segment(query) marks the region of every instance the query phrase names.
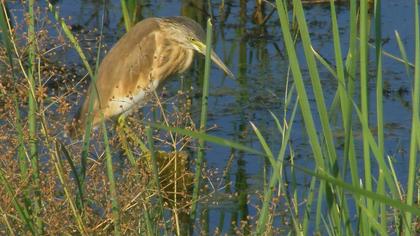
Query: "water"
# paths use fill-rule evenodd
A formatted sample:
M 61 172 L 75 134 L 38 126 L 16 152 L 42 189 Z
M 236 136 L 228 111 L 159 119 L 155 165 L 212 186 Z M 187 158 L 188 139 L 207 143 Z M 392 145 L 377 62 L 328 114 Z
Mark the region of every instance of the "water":
M 288 65 L 286 52 L 283 45 L 281 31 L 276 11 L 269 19 L 263 28 L 253 22 L 252 17 L 255 7 L 255 1 L 226 1 L 225 13 L 220 12 L 218 4 L 213 4 L 211 10 L 214 17 L 215 50 L 236 76 L 236 81 L 225 78 L 222 72 L 213 66 L 211 73 L 208 126 L 218 126 L 209 134 L 232 140 L 260 150 L 260 145 L 250 125 L 251 120 L 261 131 L 276 156 L 281 138 L 269 111 L 273 112 L 279 119 L 283 119 L 285 89 L 287 85 Z M 202 217 L 207 218 L 208 225 L 202 225 L 208 232 L 214 232 L 217 227 L 225 233 L 233 232 L 232 222 L 247 221 L 246 215 L 255 216 L 258 212 L 255 206 L 261 204 L 257 192 L 262 193 L 268 162 L 262 158 L 209 143 L 206 158 L 207 168 L 218 171 L 220 177 L 228 162 L 232 162 L 227 178 L 215 182 L 216 194 L 198 207 Z M 409 141 L 411 94 L 411 78 L 406 76 L 404 65 L 384 56 L 384 101 L 386 152 L 393 157 L 400 181 L 406 182 L 406 160 Z M 57 1 L 56 6 L 60 6 L 62 15 L 71 26 L 87 30 L 100 29 L 104 14 L 104 42 L 110 47 L 124 32 L 120 9 L 120 0 L 109 0 L 104 7 L 101 1 Z M 394 32 L 398 30 L 410 60 L 414 57 L 414 35 L 412 2 L 404 0 L 383 1 L 382 9 L 384 50 L 399 57 L 399 51 Z M 332 34 L 330 18 L 329 5 L 306 5 L 305 10 L 314 48 L 330 62 L 334 61 Z M 142 17 L 184 15 L 195 19 L 203 24 L 208 17 L 206 1 L 201 7 L 194 1 L 144 1 L 141 13 Z M 302 118 L 299 114 L 295 121 L 291 142 L 294 148 L 296 163 L 312 169 L 314 163 L 304 129 Z M 197 99 L 193 99 L 193 117 L 198 125 L 200 101 L 200 79 L 199 66 L 195 66 L 183 76 L 174 78 L 165 85 L 169 94 L 173 95 L 185 84 L 192 84 Z M 337 10 L 343 53 L 347 51 L 349 29 L 348 24 L 348 5 L 342 4 Z M 321 69 L 322 83 L 327 104 L 331 105 L 337 84 L 334 78 L 326 70 Z M 370 109 L 372 114 L 376 112 L 374 82 L 372 76 L 370 94 L 371 105 Z M 299 173 L 298 178 L 304 192 L 310 178 Z M 77 63 L 78 59 L 73 52 L 66 52 L 64 60 Z M 269 14 L 274 8 L 266 4 L 265 15 Z M 371 60 L 374 64 L 374 50 L 371 49 Z M 305 74 L 305 82 L 310 85 L 309 76 Z M 338 127 L 334 132 L 338 137 L 341 131 Z M 300 57 L 303 58 L 303 51 L 298 51 Z M 276 219 L 276 224 L 286 224 Z M 99 34 L 92 33 L 92 39 Z M 371 116 L 371 121 L 375 122 L 375 117 Z M 374 76 L 375 71 L 371 71 L 370 75 Z M 232 185 L 225 186 L 230 180 Z M 313 94 L 308 87 L 309 95 Z M 286 168 L 286 175 L 290 175 Z

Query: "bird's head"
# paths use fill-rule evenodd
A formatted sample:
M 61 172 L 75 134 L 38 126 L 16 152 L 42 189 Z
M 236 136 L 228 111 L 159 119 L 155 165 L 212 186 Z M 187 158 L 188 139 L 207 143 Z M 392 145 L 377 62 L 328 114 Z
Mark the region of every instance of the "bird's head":
M 181 45 L 186 48 L 192 49 L 198 52 L 203 55 L 206 54 L 205 33 L 201 26 L 193 20 L 187 17 L 178 16 L 176 17 L 166 18 L 170 25 L 171 34 L 174 40 L 175 40 Z M 214 51 L 213 49 L 211 52 L 211 60 L 231 78 L 235 78 L 233 74 L 227 67 Z

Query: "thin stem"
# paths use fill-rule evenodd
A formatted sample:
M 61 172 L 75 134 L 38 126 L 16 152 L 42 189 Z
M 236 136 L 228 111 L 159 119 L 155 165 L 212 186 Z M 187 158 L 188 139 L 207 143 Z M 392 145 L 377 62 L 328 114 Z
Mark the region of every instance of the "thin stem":
M 210 59 L 212 48 L 211 42 L 212 36 L 212 24 L 210 19 L 208 19 L 207 22 L 206 52 L 205 61 L 205 65 L 203 85 L 202 100 L 201 111 L 200 124 L 200 128 L 199 130 L 203 135 L 206 131 L 207 116 L 208 100 L 208 93 L 210 72 L 211 58 Z M 201 173 L 202 163 L 204 158 L 205 152 L 204 147 L 205 149 L 205 140 L 199 137 L 199 151 L 196 160 L 196 166 L 194 180 L 194 185 L 192 197 L 192 204 L 190 214 L 190 219 L 194 222 L 196 214 L 197 204 L 199 193 Z

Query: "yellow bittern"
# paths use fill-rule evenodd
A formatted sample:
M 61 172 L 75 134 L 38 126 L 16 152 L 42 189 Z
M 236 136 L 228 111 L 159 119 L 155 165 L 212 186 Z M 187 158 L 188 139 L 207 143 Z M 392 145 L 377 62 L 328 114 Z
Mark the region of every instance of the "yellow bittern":
M 118 41 L 101 62 L 98 72 L 96 83 L 90 85 L 84 102 L 76 116 L 69 134 L 74 137 L 84 130 L 89 108 L 89 96 L 94 94 L 93 117 L 93 127 L 101 121 L 101 112 L 105 119 L 121 114 L 126 115 L 135 107 L 141 107 L 145 105 L 148 95 L 152 92 L 170 76 L 187 70 L 191 65 L 195 51 L 205 55 L 206 49 L 204 42 L 205 34 L 201 26 L 190 18 L 178 16 L 166 18 L 150 18 L 143 20 L 138 23 Z M 212 50 L 211 59 L 228 75 L 233 77 L 232 73 Z M 90 91 L 96 88 L 97 96 Z

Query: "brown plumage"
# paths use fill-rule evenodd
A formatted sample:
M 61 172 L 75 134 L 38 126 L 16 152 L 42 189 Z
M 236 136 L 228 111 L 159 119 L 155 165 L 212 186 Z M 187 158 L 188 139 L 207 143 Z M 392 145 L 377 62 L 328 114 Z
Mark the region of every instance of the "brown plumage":
M 95 86 L 91 83 L 83 104 L 74 118 L 70 131 L 72 137 L 78 136 L 85 128 L 89 105 L 91 90 L 96 89 L 98 96 L 94 92 L 93 119 L 93 127 L 101 121 L 101 111 L 105 119 L 122 114 L 127 114 L 135 107 L 141 107 L 145 105 L 148 95 L 160 85 L 165 79 L 174 74 L 183 72 L 191 66 L 195 50 L 205 55 L 204 38 L 205 34 L 200 25 L 191 19 L 184 17 L 172 17 L 168 18 L 148 18 L 138 23 L 118 41 L 105 57 L 100 65 Z M 212 52 L 212 60 L 229 75 L 234 77 L 216 54 Z

